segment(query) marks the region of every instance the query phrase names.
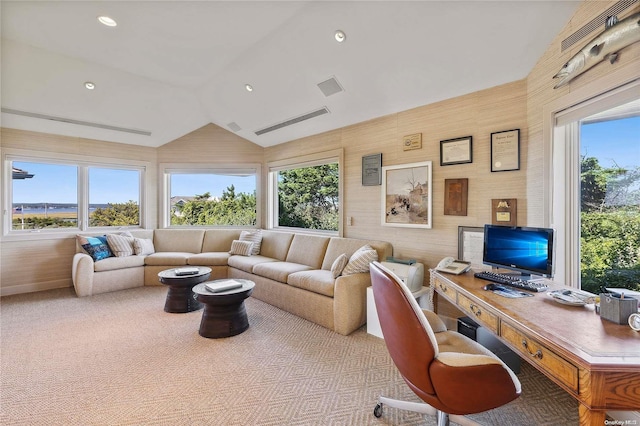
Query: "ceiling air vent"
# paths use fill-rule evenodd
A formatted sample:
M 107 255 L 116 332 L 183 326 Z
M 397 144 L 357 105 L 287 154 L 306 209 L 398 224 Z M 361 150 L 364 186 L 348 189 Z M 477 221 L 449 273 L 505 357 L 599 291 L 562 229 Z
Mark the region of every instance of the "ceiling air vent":
M 15 110 L 7 108 L 3 108 L 0 110 L 4 113 L 29 117 L 34 118 L 60 122 L 84 126 L 116 131 L 129 133 L 147 136 L 151 136 L 152 133 L 149 131 L 119 127 L 115 126 L 78 120 L 30 112 Z
M 329 113 L 330 111 L 325 107 L 317 110 L 294 118 L 281 122 L 260 130 L 255 131 L 255 134 L 259 136 L 263 134 L 277 130 L 300 122 Z
M 232 122 L 228 124 L 227 123 L 227 127 L 234 132 L 237 132 L 241 130 L 241 128 L 236 122 Z
M 334 94 L 344 91 L 342 87 L 335 77 L 332 77 L 318 84 L 319 88 L 326 97 L 328 97 Z

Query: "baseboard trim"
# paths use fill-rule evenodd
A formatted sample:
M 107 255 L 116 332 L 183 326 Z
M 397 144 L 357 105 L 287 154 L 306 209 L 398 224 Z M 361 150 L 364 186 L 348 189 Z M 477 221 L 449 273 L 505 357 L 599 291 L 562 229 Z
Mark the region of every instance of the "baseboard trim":
M 36 292 L 55 289 L 72 287 L 72 282 L 68 279 L 62 279 L 30 284 L 26 284 L 3 287 L 0 288 L 0 296 L 7 296 L 11 295 Z

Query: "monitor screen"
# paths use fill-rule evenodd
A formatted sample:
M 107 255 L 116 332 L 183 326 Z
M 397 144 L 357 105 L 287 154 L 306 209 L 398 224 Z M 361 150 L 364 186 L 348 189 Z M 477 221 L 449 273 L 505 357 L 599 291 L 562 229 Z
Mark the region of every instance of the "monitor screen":
M 492 225 L 485 225 L 484 230 L 483 263 L 489 265 L 500 268 L 504 268 L 519 272 L 526 275 L 541 275 L 549 278 L 553 276 L 553 263 L 554 233 L 553 229 L 528 227 L 512 227 Z

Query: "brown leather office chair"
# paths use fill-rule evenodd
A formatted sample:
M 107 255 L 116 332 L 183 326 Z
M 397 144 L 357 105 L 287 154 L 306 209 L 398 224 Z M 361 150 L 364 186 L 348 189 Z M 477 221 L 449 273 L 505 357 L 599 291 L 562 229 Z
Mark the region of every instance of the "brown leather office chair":
M 393 272 L 374 261 L 370 268 L 375 304 L 386 345 L 395 365 L 410 389 L 427 404 L 390 399 L 381 396 L 374 410 L 375 417 L 381 417 L 383 405 L 437 416 L 437 425 L 449 425 L 449 418 L 462 425 L 476 423 L 463 416 L 497 408 L 515 399 L 521 394 L 521 385 L 514 373 L 498 358 L 491 352 L 474 341 L 458 333 L 446 330 L 445 325 L 435 313 L 422 310 L 404 283 Z

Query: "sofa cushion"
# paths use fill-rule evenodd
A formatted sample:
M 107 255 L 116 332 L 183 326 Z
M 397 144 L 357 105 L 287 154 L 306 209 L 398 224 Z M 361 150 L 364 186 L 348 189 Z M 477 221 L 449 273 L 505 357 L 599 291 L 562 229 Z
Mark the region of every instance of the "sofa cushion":
M 253 249 L 254 243 L 250 241 L 246 241 L 234 240 L 231 245 L 231 250 L 230 248 L 229 254 L 233 255 L 250 256 L 252 255 L 252 251 Z
M 265 231 L 262 232 L 262 243 L 260 251 L 260 254 L 266 257 L 284 261 L 285 260 L 294 235 L 293 233 L 274 231 Z
M 90 236 L 77 235 L 77 241 L 84 251 L 91 256 L 95 263 L 96 262 L 113 256 L 113 254 L 108 245 L 107 239 L 106 235 L 101 236 L 89 237 Z
M 339 277 L 347 264 L 349 260 L 349 259 L 344 253 L 339 256 L 336 259 L 333 263 L 331 267 L 331 271 L 333 276 L 333 278 L 335 278 Z
M 135 255 L 141 256 L 155 253 L 155 250 L 152 239 L 142 238 L 134 238 L 133 246 Z
M 241 231 L 236 229 L 209 229 L 205 231 L 202 247 L 202 253 L 211 252 L 228 252 L 231 246 L 232 241 L 239 239 Z
M 331 271 L 315 269 L 315 270 L 303 271 L 290 274 L 287 279 L 287 283 L 292 286 L 330 297 L 334 297 L 334 291 L 335 281 Z
M 275 262 L 278 260 L 261 255 L 253 256 L 247 256 L 231 255 L 228 260 L 228 266 L 250 273 L 253 273 L 253 269 L 255 265 L 267 262 Z
M 313 269 L 320 269 L 322 264 L 328 243 L 330 238 L 321 236 L 300 234 L 295 234 L 289 248 L 286 260 L 288 262 L 302 264 L 310 266 Z
M 262 235 L 262 230 L 258 230 L 248 231 L 241 231 L 239 239 L 241 241 L 245 241 L 253 243 L 251 254 L 256 255 L 260 254 L 261 249 Z
M 180 252 L 156 252 L 145 257 L 145 265 L 166 266 L 172 266 L 187 265 L 188 259 L 195 254 L 194 253 Z
M 134 254 L 134 250 L 133 245 L 134 239 L 132 236 L 128 236 L 113 234 L 107 234 L 107 241 L 110 248 L 116 257 L 122 257 L 131 256 Z
M 288 262 L 266 262 L 254 266 L 253 270 L 253 274 L 274 280 L 280 282 L 287 283 L 288 274 L 313 269 L 307 265 Z
M 122 269 L 134 267 L 139 267 L 144 265 L 145 258 L 141 256 L 127 256 L 125 257 L 110 257 L 103 260 L 99 262 L 94 262 L 94 271 L 99 272 Z
M 156 252 L 176 252 L 199 253 L 201 252 L 205 230 L 189 229 L 158 229 L 154 231 L 154 246 Z
M 348 275 L 352 274 L 359 273 L 369 272 L 369 264 L 374 261 L 378 260 L 378 255 L 375 249 L 373 249 L 370 245 L 366 244 L 356 251 L 349 259 L 349 261 L 343 270 L 341 275 Z
M 368 244 L 378 252 L 378 259 L 385 260 L 388 256 L 392 256 L 393 250 L 391 243 L 374 240 L 367 240 L 351 238 L 332 237 L 328 245 L 324 260 L 321 269 L 326 270 L 330 270 L 333 263 L 340 254 L 344 253 L 349 257 L 359 248 L 366 244 Z
M 204 266 L 227 266 L 230 255 L 227 251 L 223 252 L 211 252 L 195 254 L 191 255 L 188 259 L 187 264 L 191 265 Z

